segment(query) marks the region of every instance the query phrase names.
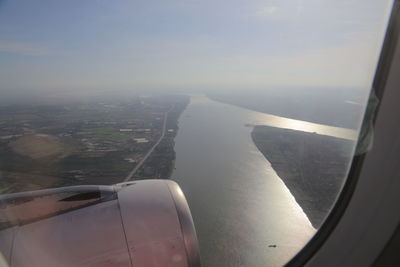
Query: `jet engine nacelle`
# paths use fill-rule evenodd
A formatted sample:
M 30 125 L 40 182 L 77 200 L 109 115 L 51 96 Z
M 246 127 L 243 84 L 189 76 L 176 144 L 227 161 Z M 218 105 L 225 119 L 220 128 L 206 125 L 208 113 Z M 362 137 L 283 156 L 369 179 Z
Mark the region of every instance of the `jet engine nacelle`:
M 13 267 L 18 266 L 140 266 L 146 267 L 159 266 L 200 266 L 200 260 L 196 234 L 188 204 L 180 188 L 175 182 L 168 180 L 144 180 L 119 184 L 112 186 L 76 186 L 9 194 L 0 196 L 0 249 L 4 263 Z

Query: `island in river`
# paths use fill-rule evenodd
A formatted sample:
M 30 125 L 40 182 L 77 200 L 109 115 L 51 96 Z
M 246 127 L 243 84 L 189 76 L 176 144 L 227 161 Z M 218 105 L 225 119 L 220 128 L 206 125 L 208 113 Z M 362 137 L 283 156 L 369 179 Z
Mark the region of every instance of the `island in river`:
M 281 179 L 282 179 L 304 211 L 315 228 L 319 228 L 328 214 L 341 190 L 343 184 L 347 173 L 354 142 L 349 140 L 311 133 L 259 125 L 254 127 L 252 134 L 252 138 L 257 147 L 268 160 Z
M 271 88 L 262 91 L 227 93 L 209 93 L 209 97 L 217 101 L 272 115 L 278 115 L 283 120 L 290 119 L 284 123 L 274 125 L 267 122 L 255 123 L 249 126 L 255 125 L 252 134 L 252 138 L 257 147 L 271 164 L 273 168 L 284 182 L 306 214 L 315 228 L 320 226 L 332 207 L 343 185 L 351 159 L 357 133 L 358 123 L 363 116 L 365 93 L 359 90 L 352 90 L 344 88 L 281 88 Z M 290 127 L 300 125 L 304 123 L 316 123 L 313 127 L 313 131 L 306 130 L 302 131 L 302 127 Z M 335 131 L 354 132 L 351 134 L 336 135 Z M 321 131 L 321 128 L 332 126 L 339 128 Z

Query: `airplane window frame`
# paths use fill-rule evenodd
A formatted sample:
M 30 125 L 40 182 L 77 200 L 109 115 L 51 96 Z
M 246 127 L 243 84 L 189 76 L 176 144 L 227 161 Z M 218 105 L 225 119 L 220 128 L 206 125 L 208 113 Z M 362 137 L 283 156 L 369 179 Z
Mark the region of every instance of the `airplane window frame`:
M 329 238 L 333 235 L 335 230 L 342 220 L 348 207 L 352 204 L 353 197 L 361 180 L 363 180 L 362 171 L 366 167 L 365 162 L 370 153 L 354 156 L 351 163 L 351 167 L 343 188 L 333 208 L 326 219 L 324 223 L 315 235 L 301 251 L 292 259 L 285 266 L 317 266 L 315 263 L 311 262 L 313 257 L 318 256 L 318 250 L 325 245 Z M 387 88 L 387 82 L 390 77 L 392 66 L 396 49 L 400 52 L 400 42 L 399 38 L 400 34 L 400 0 L 394 0 L 392 10 L 386 31 L 384 43 L 382 48 L 373 83 L 373 87 L 379 99 L 382 99 L 391 88 Z M 377 114 L 385 104 L 384 103 L 378 107 Z M 400 62 L 396 62 L 399 66 Z M 390 140 L 385 141 L 389 142 Z
M 338 198 L 334 206 L 321 227 L 315 235 L 301 251 L 285 265 L 289 267 L 296 266 L 321 266 L 320 263 L 332 261 L 329 266 L 336 266 L 334 262 L 335 260 L 343 262 L 343 259 L 334 259 L 338 252 L 332 250 L 332 244 L 338 244 L 333 241 L 329 243 L 330 239 L 346 241 L 335 231 L 345 218 L 345 212 L 352 204 L 356 205 L 354 198 L 355 193 L 359 190 L 359 185 L 370 179 L 362 172 L 367 167 L 374 168 L 371 163 L 366 161 L 366 157 L 386 157 L 379 151 L 370 151 L 369 153 L 354 156 L 349 173 L 341 193 Z M 395 60 L 396 52 L 400 55 L 400 0 L 394 0 L 380 56 L 373 81 L 373 87 L 380 102 L 376 111 L 376 116 L 374 122 L 374 131 L 379 131 L 384 132 L 390 130 L 386 121 L 377 126 L 377 121 L 382 120 L 379 115 L 385 116 L 388 112 L 381 114 L 383 108 L 390 109 L 399 109 L 390 102 L 384 102 L 384 95 L 391 93 L 399 98 L 399 93 L 395 92 L 396 88 L 400 86 L 399 79 L 396 80 L 396 70 L 400 69 L 400 59 Z M 374 182 L 378 183 L 383 181 L 388 182 L 397 174 L 394 171 L 384 177 L 380 177 Z M 382 135 L 374 138 L 376 145 L 390 144 L 393 140 L 383 140 Z M 341 231 L 350 231 L 352 226 L 348 223 L 342 227 Z M 324 247 L 332 252 L 323 255 L 318 251 Z M 395 225 L 392 233 L 396 230 L 398 223 L 395 218 L 391 218 Z M 381 254 L 381 246 L 379 251 L 375 250 L 376 258 Z M 345 266 L 352 266 L 348 263 L 356 259 L 350 259 Z M 375 225 L 373 230 L 376 232 L 379 226 Z M 375 263 L 375 258 L 372 257 L 371 265 Z M 373 163 L 376 167 L 380 167 L 380 163 Z M 379 203 L 383 198 L 373 200 Z M 388 235 L 386 243 L 390 240 L 391 235 Z M 330 254 L 329 259 L 325 256 Z M 396 118 L 392 118 L 392 123 L 395 119 Z

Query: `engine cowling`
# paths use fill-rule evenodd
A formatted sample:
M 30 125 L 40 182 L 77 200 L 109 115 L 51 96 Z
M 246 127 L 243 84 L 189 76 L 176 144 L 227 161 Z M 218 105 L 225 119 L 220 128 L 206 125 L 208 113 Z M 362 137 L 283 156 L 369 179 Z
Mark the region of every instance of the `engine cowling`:
M 0 247 L 4 260 L 12 266 L 166 266 L 201 266 L 195 228 L 187 202 L 180 188 L 175 182 L 168 180 L 145 180 L 119 184 L 114 186 L 77 186 L 18 193 L 0 196 Z

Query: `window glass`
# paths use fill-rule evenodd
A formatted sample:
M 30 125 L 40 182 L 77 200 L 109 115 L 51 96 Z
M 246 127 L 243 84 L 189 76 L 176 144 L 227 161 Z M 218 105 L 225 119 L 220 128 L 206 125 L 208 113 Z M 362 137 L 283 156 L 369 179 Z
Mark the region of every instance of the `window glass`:
M 342 188 L 354 153 L 367 102 L 376 102 L 371 87 L 392 4 L 392 0 L 279 0 L 221 0 L 81 1 L 28 0 L 0 1 L 0 193 L 4 194 L 77 185 L 111 185 L 127 181 L 151 179 L 172 179 L 181 186 L 190 206 L 199 241 L 203 266 L 282 266 L 295 255 L 320 228 Z M 368 149 L 370 140 L 366 137 L 359 153 Z M 0 237 L 8 228 L 1 224 Z

